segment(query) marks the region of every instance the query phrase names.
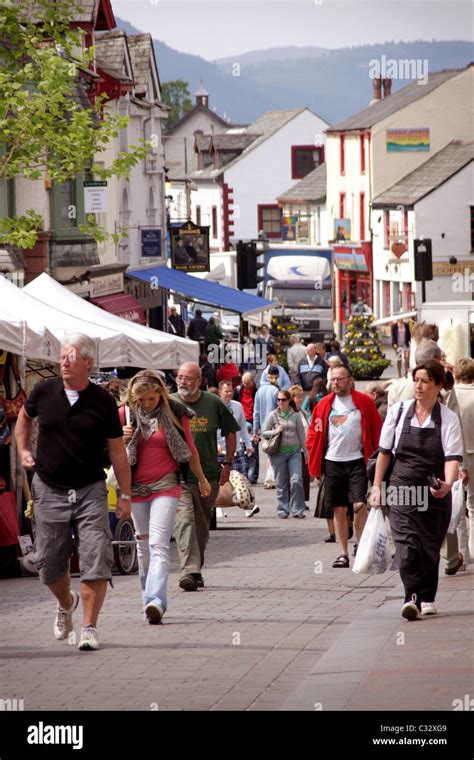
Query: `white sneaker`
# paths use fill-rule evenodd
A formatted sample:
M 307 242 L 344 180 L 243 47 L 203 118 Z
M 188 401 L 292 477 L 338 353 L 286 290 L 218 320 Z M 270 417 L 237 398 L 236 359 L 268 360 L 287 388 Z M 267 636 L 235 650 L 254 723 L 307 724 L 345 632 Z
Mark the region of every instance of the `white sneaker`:
M 82 627 L 81 637 L 79 642 L 78 649 L 86 651 L 89 650 L 99 650 L 99 643 L 96 628 L 90 624 Z
M 221 518 L 225 518 L 227 517 L 227 513 L 221 508 L 217 507 L 216 510 L 216 517 Z
M 54 635 L 57 640 L 65 640 L 74 627 L 72 619 L 72 614 L 77 607 L 79 602 L 79 596 L 76 592 L 72 591 L 71 592 L 72 603 L 68 610 L 62 609 L 57 603 L 57 611 L 54 626 Z
M 438 614 L 438 611 L 434 603 L 426 602 L 421 602 L 421 615 L 423 616 L 430 615 L 434 615 Z
M 251 510 L 245 510 L 245 514 L 247 518 L 251 518 L 252 517 L 260 512 L 260 508 L 258 506 L 254 506 Z
M 416 603 L 417 601 L 416 595 L 414 594 L 411 601 L 405 603 L 401 610 L 401 616 L 406 619 L 410 621 L 415 620 L 420 618 L 420 614 Z
M 163 611 L 156 605 L 150 602 L 145 609 L 145 614 L 146 618 L 150 624 L 158 624 L 161 622 L 163 615 Z

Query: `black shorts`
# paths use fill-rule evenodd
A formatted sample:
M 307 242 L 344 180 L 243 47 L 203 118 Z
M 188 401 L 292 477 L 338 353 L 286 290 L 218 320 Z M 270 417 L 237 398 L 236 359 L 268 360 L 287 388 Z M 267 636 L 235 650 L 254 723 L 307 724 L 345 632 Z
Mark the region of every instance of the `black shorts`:
M 325 507 L 330 508 L 345 506 L 349 507 L 356 502 L 366 502 L 367 498 L 368 482 L 365 462 L 363 458 L 344 462 L 325 460 Z

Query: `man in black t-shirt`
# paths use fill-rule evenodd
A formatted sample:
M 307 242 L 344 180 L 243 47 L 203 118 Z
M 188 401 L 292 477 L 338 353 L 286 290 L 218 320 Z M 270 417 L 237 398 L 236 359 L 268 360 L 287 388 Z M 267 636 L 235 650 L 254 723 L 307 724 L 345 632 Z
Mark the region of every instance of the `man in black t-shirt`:
M 73 548 L 72 528 L 80 555 L 80 593 L 83 605 L 83 625 L 79 646 L 81 650 L 98 649 L 97 620 L 106 595 L 107 581 L 111 579 L 112 555 L 111 534 L 109 526 L 104 467 L 104 450 L 106 445 L 120 488 L 116 511 L 119 518 L 126 519 L 130 516 L 131 473 L 122 437 L 122 429 L 115 400 L 103 389 L 89 382 L 89 373 L 94 363 L 95 343 L 85 335 L 72 335 L 61 347 L 60 377 L 42 381 L 35 386 L 20 413 L 16 426 L 16 439 L 21 462 L 25 469 L 36 469 L 31 486 L 35 520 L 35 561 L 42 582 L 46 584 L 57 599 L 57 611 L 54 627 L 55 638 L 74 642 L 72 615 L 78 604 L 79 595 L 70 588 L 69 559 Z M 39 425 L 36 461 L 29 449 L 33 420 L 37 416 Z

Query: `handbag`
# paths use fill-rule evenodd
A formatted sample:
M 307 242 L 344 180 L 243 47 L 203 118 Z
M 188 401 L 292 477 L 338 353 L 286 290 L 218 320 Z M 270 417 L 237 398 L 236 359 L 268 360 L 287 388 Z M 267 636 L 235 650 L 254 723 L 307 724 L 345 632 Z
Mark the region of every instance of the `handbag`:
M 219 487 L 219 491 L 215 503 L 215 507 L 223 507 L 236 506 L 245 510 L 252 509 L 255 504 L 255 496 L 249 482 L 246 477 L 236 470 L 231 470 L 228 481 L 223 485 Z
M 21 387 L 20 377 L 15 357 L 12 354 L 11 362 L 11 366 L 16 383 L 17 383 L 18 389 L 17 393 L 14 398 L 11 399 L 3 398 L 3 406 L 7 423 L 11 423 L 15 422 L 22 407 L 27 397 L 25 390 Z
M 314 514 L 314 518 L 329 519 L 333 519 L 334 512 L 332 507 L 326 507 L 325 502 L 325 491 L 326 487 L 325 480 L 325 475 L 323 474 L 320 479 L 320 481 Z
M 396 421 L 395 426 L 391 448 L 390 461 L 384 476 L 383 481 L 388 485 L 393 470 L 395 458 L 392 452 L 395 442 L 396 432 L 403 410 L 403 402 L 401 402 Z M 369 456 L 366 468 L 367 476 L 368 480 L 372 483 L 374 482 L 377 458 L 379 453 L 379 447 Z

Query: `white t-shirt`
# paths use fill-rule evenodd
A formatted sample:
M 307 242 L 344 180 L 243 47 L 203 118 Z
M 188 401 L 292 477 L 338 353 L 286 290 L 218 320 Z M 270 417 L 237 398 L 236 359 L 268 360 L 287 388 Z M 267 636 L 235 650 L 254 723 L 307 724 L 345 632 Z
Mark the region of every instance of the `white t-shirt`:
M 462 458 L 463 454 L 463 448 L 460 425 L 456 414 L 441 403 L 441 436 L 442 444 L 446 459 Z M 380 437 L 379 447 L 388 451 L 391 449 L 395 425 L 401 402 L 398 402 L 389 408 L 383 426 Z M 403 427 L 404 420 L 409 410 L 416 401 L 412 399 L 403 401 L 403 411 L 398 424 L 395 437 L 394 452 L 398 444 Z M 421 428 L 434 428 L 435 424 L 429 415 L 421 427 L 415 413 L 411 419 L 411 426 Z
M 65 392 L 68 400 L 71 406 L 75 404 L 79 398 L 79 392 L 75 390 L 69 390 L 65 389 Z
M 354 403 L 351 395 L 344 397 L 335 396 L 328 419 L 329 426 L 328 447 L 325 458 L 331 461 L 350 461 L 359 459 L 363 457 L 363 447 L 361 421 L 361 413 Z

